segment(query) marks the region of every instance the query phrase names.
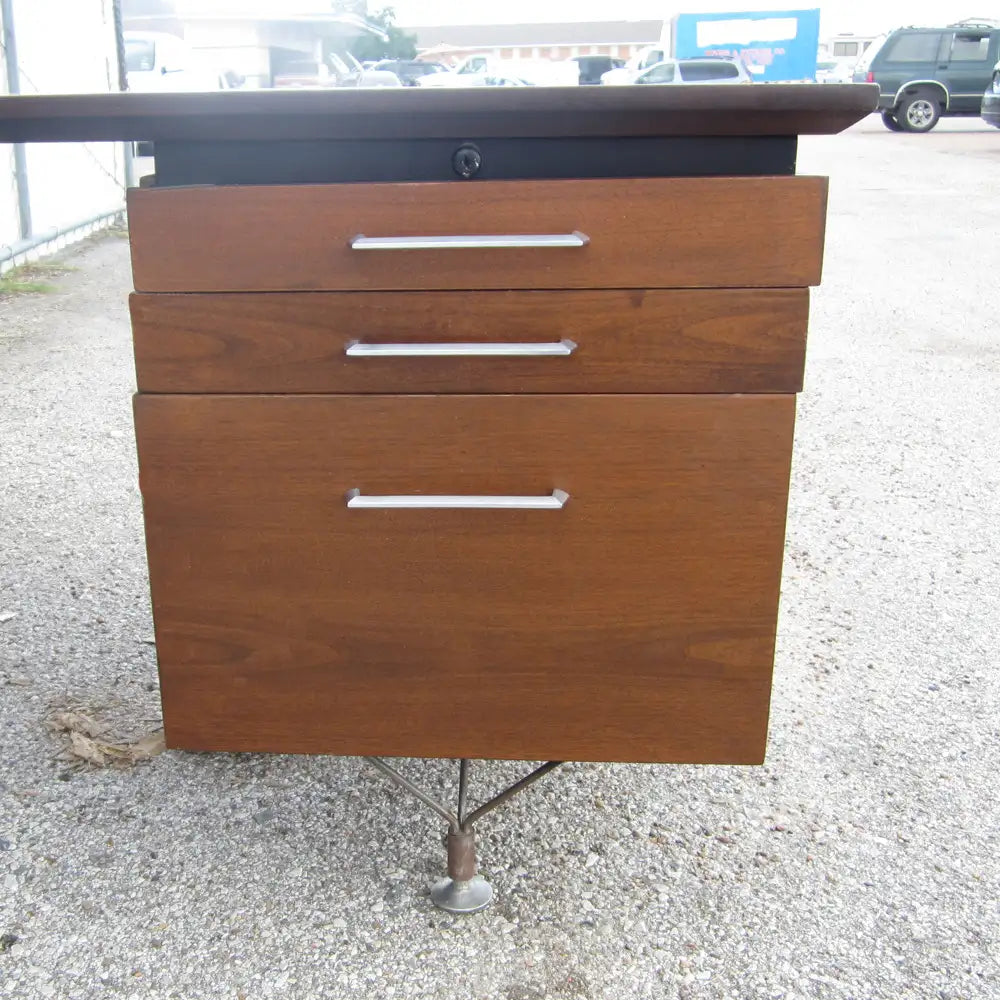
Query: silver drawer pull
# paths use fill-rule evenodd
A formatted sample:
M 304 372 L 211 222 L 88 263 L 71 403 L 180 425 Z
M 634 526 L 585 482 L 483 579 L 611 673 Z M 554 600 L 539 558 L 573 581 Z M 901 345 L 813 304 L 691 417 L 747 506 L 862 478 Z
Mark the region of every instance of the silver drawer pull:
M 448 235 L 405 237 L 394 236 L 370 237 L 360 234 L 351 241 L 351 248 L 355 250 L 409 250 L 432 249 L 482 249 L 584 247 L 589 241 L 589 237 L 579 231 L 568 234 L 481 235 L 468 235 L 464 236 Z
M 570 497 L 567 492 L 555 488 L 550 496 L 487 496 L 465 495 L 403 495 L 363 496 L 357 488 L 347 492 L 347 507 L 352 508 L 381 509 L 516 509 L 537 510 L 562 509 Z
M 570 356 L 578 346 L 572 340 L 564 339 L 557 342 L 537 343 L 417 343 L 411 344 L 397 343 L 371 344 L 352 342 L 345 348 L 345 354 L 350 357 L 455 357 L 459 356 L 478 357 L 529 357 Z

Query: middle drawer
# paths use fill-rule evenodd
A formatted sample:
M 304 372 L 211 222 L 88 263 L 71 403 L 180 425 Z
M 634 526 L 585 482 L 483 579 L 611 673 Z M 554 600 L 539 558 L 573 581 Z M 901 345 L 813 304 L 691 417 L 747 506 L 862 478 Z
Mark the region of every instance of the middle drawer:
M 144 393 L 645 393 L 797 392 L 801 389 L 808 317 L 808 288 L 784 289 L 521 291 L 163 294 L 134 294 L 131 301 L 138 387 Z

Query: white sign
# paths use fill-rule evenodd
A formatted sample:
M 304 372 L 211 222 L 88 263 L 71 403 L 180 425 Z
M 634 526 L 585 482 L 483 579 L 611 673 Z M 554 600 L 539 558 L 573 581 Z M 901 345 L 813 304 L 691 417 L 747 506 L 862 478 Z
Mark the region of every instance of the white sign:
M 756 42 L 776 42 L 794 39 L 797 35 L 798 22 L 796 18 L 748 18 L 741 19 L 698 21 L 696 27 L 698 48 L 708 48 L 723 45 L 743 45 L 748 46 Z

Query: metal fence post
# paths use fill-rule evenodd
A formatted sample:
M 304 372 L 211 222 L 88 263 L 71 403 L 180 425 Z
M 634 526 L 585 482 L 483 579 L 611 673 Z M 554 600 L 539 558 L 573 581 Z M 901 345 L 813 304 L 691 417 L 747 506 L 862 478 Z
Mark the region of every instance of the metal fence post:
M 13 0 L 0 0 L 0 15 L 6 71 L 7 87 L 9 95 L 18 95 L 20 91 L 20 73 L 17 55 L 16 40 L 13 17 Z M 13 144 L 15 184 L 17 192 L 18 204 L 19 229 L 22 240 L 30 237 L 32 230 L 30 199 L 26 156 L 24 144 Z
M 124 92 L 128 91 L 127 64 L 121 0 L 113 0 L 112 4 L 113 24 L 115 33 L 118 85 L 119 91 Z M 125 181 L 126 187 L 130 188 L 136 185 L 133 143 L 125 142 L 123 146 Z

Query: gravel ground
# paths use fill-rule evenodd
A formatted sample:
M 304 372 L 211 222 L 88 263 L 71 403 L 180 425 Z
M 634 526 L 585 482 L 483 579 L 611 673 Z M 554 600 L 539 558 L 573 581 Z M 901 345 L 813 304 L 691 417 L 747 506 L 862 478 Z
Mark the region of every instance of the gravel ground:
M 996 860 L 1000 815 L 993 783 L 1000 768 L 998 517 L 1000 378 L 996 286 L 1000 221 L 1000 134 L 947 124 L 928 137 L 895 136 L 867 123 L 844 136 L 803 140 L 799 169 L 833 176 L 824 288 L 815 293 L 806 392 L 801 398 L 768 764 L 746 769 L 576 764 L 555 773 L 483 824 L 481 863 L 500 898 L 484 915 L 456 919 L 433 909 L 425 892 L 442 867 L 441 825 L 358 760 L 166 753 L 130 769 L 69 768 L 43 721 L 51 705 L 73 703 L 102 714 L 123 740 L 155 729 L 158 701 L 131 430 L 127 243 L 113 236 L 63 256 L 76 269 L 57 279 L 58 292 L 0 301 L 0 994 L 20 998 L 476 998 L 480 1000 L 595 1000 L 599 998 L 982 998 L 1000 996 L 1000 879 Z M 410 761 L 406 770 L 443 795 L 454 787 L 453 764 Z M 475 772 L 476 787 L 496 789 L 521 773 L 518 764 L 484 762 Z

